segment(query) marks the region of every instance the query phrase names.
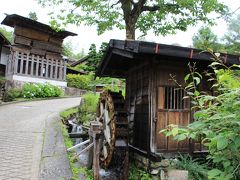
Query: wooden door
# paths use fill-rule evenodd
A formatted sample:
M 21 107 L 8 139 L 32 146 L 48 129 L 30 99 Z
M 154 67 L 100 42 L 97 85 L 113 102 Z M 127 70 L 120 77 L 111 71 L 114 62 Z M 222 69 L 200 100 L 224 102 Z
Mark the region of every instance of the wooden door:
M 163 134 L 158 132 L 165 128 L 170 124 L 174 124 L 180 126 L 187 126 L 190 122 L 190 111 L 189 100 L 183 99 L 184 95 L 184 90 L 178 88 L 173 86 L 161 86 L 157 88 L 157 109 L 156 136 L 156 144 L 157 152 L 162 152 L 166 151 L 170 152 L 175 151 L 188 151 L 189 149 L 189 142 L 188 140 L 180 142 L 174 141 L 172 137 L 167 137 Z

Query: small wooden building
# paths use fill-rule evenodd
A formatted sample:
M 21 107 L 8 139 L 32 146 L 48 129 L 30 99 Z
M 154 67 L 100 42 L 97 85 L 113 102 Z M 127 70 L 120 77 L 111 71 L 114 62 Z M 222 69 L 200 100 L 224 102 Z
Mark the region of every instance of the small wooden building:
M 11 44 L 5 36 L 0 32 L 0 76 L 4 76 L 5 78 L 6 67 L 8 59 L 8 57 L 10 53 L 10 46 Z
M 27 18 L 14 14 L 6 16 L 2 23 L 3 24 L 14 28 L 14 41 L 11 46 L 11 50 L 6 67 L 6 78 L 12 83 L 11 87 L 12 86 L 26 82 L 44 83 L 47 82 L 56 85 L 60 86 L 65 87 L 67 84 L 65 80 L 66 76 L 66 61 L 61 54 L 62 50 L 62 45 L 63 39 L 69 36 L 75 36 L 76 34 L 71 32 L 65 31 L 57 31 L 53 30 L 50 26 L 41 23 L 28 18 Z
M 181 152 L 190 153 L 200 153 L 205 151 L 199 142 L 194 143 L 189 141 L 179 142 L 173 141 L 173 139 L 158 133 L 160 131 L 170 124 L 176 124 L 182 126 L 186 126 L 193 120 L 190 103 L 188 99 L 183 100 L 184 95 L 184 91 L 178 88 L 176 84 L 170 79 L 170 74 L 175 75 L 176 80 L 184 86 L 185 84 L 184 79 L 185 75 L 189 73 L 188 62 L 196 62 L 197 70 L 201 72 L 208 69 L 208 65 L 212 62 L 210 53 L 200 53 L 201 51 L 196 49 L 148 42 L 133 41 L 110 40 L 106 53 L 101 62 L 96 74 L 100 77 L 105 77 L 126 78 L 126 106 L 128 111 L 129 131 L 129 146 L 137 152 L 151 159 L 157 159 Z M 230 64 L 239 64 L 239 57 L 225 54 L 224 59 L 225 63 Z M 201 89 L 210 91 L 210 86 L 206 81 L 201 84 Z

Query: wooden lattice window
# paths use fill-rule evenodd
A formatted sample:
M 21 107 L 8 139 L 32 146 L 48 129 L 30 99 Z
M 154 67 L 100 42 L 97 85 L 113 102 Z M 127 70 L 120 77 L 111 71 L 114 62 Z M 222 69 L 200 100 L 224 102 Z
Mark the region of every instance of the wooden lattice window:
M 187 108 L 188 106 L 186 100 L 183 99 L 184 95 L 185 97 L 184 90 L 177 87 L 171 86 L 166 86 L 164 87 L 159 87 L 158 91 L 158 98 L 159 104 L 158 102 L 159 109 L 170 110 L 182 110 Z

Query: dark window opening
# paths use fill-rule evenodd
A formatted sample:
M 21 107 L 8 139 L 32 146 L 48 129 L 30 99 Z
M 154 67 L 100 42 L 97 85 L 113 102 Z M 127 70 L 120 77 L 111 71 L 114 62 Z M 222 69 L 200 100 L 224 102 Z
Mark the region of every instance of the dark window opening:
M 184 90 L 176 87 L 164 87 L 164 95 L 165 93 L 164 100 L 164 109 L 167 109 L 180 110 L 184 109 L 184 98 L 183 100 L 184 94 Z

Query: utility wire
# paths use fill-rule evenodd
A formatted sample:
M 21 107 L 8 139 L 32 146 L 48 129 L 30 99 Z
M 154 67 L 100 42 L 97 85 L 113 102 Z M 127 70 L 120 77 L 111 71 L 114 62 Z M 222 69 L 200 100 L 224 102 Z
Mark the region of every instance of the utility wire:
M 240 8 L 240 6 L 235 10 L 230 14 L 235 14 Z

